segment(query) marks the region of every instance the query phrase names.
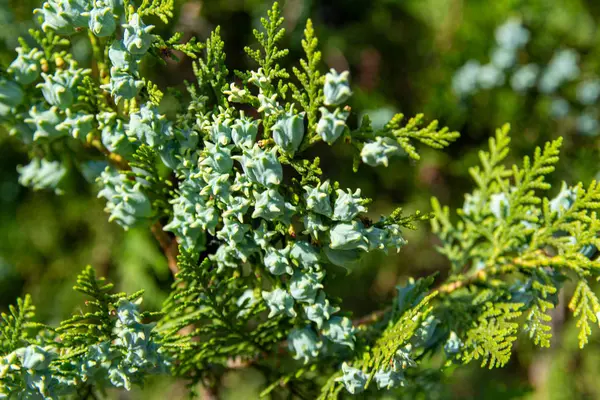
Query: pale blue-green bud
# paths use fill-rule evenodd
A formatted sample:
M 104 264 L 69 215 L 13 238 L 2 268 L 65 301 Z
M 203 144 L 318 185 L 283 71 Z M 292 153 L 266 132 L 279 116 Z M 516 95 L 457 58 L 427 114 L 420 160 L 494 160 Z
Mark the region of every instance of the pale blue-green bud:
M 90 12 L 86 13 L 89 18 L 89 23 L 88 23 L 90 31 L 95 35 L 99 37 L 104 37 L 109 36 L 113 34 L 116 28 L 116 23 L 115 16 L 113 10 L 109 7 L 94 7 Z
M 180 208 L 180 204 L 174 204 L 173 208 L 174 214 L 173 219 L 168 224 L 163 227 L 163 230 L 173 232 L 180 240 L 179 244 L 188 250 L 195 250 L 199 251 L 205 248 L 205 237 L 202 229 L 198 226 L 192 226 L 187 217 L 193 218 L 192 215 L 182 212 Z
M 232 216 L 236 217 L 242 223 L 244 214 L 248 211 L 250 205 L 250 201 L 248 198 L 241 196 L 230 196 L 227 202 L 227 209 L 222 212 L 223 218 L 228 218 Z
M 34 14 L 41 14 L 43 19 L 42 26 L 43 31 L 47 32 L 50 30 L 54 31 L 59 34 L 66 35 L 74 33 L 76 27 L 71 24 L 62 8 L 57 1 L 50 0 L 42 4 L 42 8 L 38 8 L 34 10 Z
M 321 116 L 317 125 L 316 131 L 322 138 L 325 141 L 329 144 L 333 144 L 342 134 L 346 126 L 346 120 L 349 115 L 348 111 L 337 108 L 331 113 L 326 107 L 320 107 Z
M 250 231 L 250 226 L 239 222 L 239 221 L 231 219 L 225 219 L 223 227 L 220 231 L 217 232 L 217 238 L 227 242 L 228 244 L 233 245 L 240 244 L 244 240 L 246 232 Z
M 123 187 L 117 188 L 117 194 L 113 196 L 107 205 L 107 210 L 111 215 L 109 221 L 114 220 L 126 230 L 130 227 L 135 225 L 142 219 L 149 219 L 152 213 L 151 204 L 149 200 L 141 190 L 141 184 L 137 183 L 131 187 Z
M 334 105 L 338 105 L 346 101 L 352 94 L 349 84 L 349 72 L 345 71 L 339 74 L 332 68 L 325 76 L 325 82 L 323 92 L 325 99 L 324 104 L 329 106 Z
M 390 138 L 378 136 L 375 140 L 364 144 L 364 145 L 361 151 L 361 158 L 364 163 L 373 167 L 381 165 L 388 166 L 389 161 L 388 157 L 400 154 L 401 150 L 397 142 Z
M 118 103 L 122 100 L 130 100 L 137 96 L 139 92 L 144 86 L 144 82 L 141 80 L 136 80 L 135 76 L 123 70 L 117 69 L 113 67 L 111 70 L 110 80 L 108 84 L 101 85 L 101 88 L 109 92 L 114 98 L 116 103 Z
M 236 122 L 232 125 L 231 130 L 231 137 L 236 146 L 240 148 L 251 148 L 255 141 L 258 131 L 258 122 L 247 117 L 243 117 L 236 120 Z
M 295 113 L 292 105 L 289 110 L 279 116 L 276 122 L 272 127 L 272 133 L 275 143 L 285 151 L 292 154 L 297 151 L 304 137 L 304 112 L 299 113 Z
M 399 371 L 395 371 L 390 368 L 385 368 L 381 367 L 375 374 L 374 379 L 379 390 L 385 389 L 389 390 L 390 389 L 401 386 L 405 386 L 405 378 L 403 372 Z
M 14 113 L 11 110 L 20 105 L 23 100 L 23 92 L 20 86 L 16 83 L 9 81 L 5 79 L 0 79 L 0 117 L 7 117 Z
M 294 299 L 285 290 L 280 288 L 277 288 L 270 292 L 262 291 L 262 296 L 270 310 L 268 317 L 270 318 L 274 316 L 279 314 L 284 313 L 290 317 L 295 317 L 297 314 L 294 308 Z
M 343 376 L 336 378 L 336 382 L 342 382 L 347 391 L 352 394 L 356 394 L 360 393 L 364 390 L 367 380 L 367 374 L 360 370 L 356 368 L 349 366 L 345 361 L 342 365 Z
M 331 217 L 333 211 L 332 208 L 329 195 L 331 191 L 329 180 L 326 180 L 315 187 L 307 186 L 303 187 L 306 192 L 304 196 L 308 210 L 312 211 L 319 214 Z
M 353 193 L 350 189 L 346 192 L 340 189 L 336 189 L 337 198 L 334 205 L 333 217 L 331 219 L 339 221 L 349 221 L 355 218 L 359 213 L 363 213 L 367 211 L 367 208 L 363 206 L 364 200 L 360 196 L 362 190 L 358 189 Z
M 264 113 L 266 117 L 267 116 L 273 115 L 283 111 L 282 107 L 278 104 L 277 99 L 277 95 L 276 93 L 267 98 L 263 93 L 259 93 L 257 97 L 259 101 L 259 108 L 256 110 L 260 113 Z
M 123 39 L 123 43 L 125 47 L 131 54 L 138 55 L 143 55 L 148 51 L 152 43 L 153 39 L 151 32 L 154 27 L 153 25 L 146 26 L 141 19 L 139 14 L 135 13 L 130 16 L 128 23 L 122 25 L 124 30 Z
M 53 359 L 58 358 L 58 354 L 51 352 L 47 351 L 40 346 L 35 345 L 31 345 L 26 347 L 20 348 L 15 351 L 15 353 L 20 360 L 22 367 L 28 370 L 43 370 L 48 368 L 50 364 Z
M 216 116 L 213 116 L 214 122 L 208 126 L 210 136 L 210 140 L 215 143 L 220 144 L 224 146 L 229 144 L 231 142 L 232 130 L 231 124 L 232 120 L 226 115 L 220 115 Z
M 353 349 L 355 340 L 355 330 L 350 319 L 346 317 L 340 317 L 334 316 L 325 322 L 321 331 L 322 335 L 333 342 Z
M 387 233 L 387 237 L 386 248 L 395 248 L 399 252 L 401 248 L 408 242 L 403 238 L 400 226 L 396 224 L 392 224 L 385 227 Z
M 124 71 L 133 74 L 137 73 L 138 69 L 139 62 L 139 58 L 127 51 L 122 41 L 114 40 L 109 48 L 108 55 L 110 60 L 113 68 L 117 70 Z
M 249 91 L 244 88 L 239 88 L 233 81 L 230 85 L 229 90 L 223 90 L 222 93 L 228 96 L 227 99 L 230 102 L 237 103 L 241 103 L 248 102 Z
M 274 275 L 281 275 L 285 273 L 292 275 L 294 271 L 288 259 L 289 251 L 287 247 L 283 249 L 268 249 L 267 254 L 264 258 L 264 262 L 265 266 L 270 273 Z
M 321 282 L 324 277 L 324 272 L 320 271 L 311 272 L 296 270 L 293 275 L 290 281 L 290 293 L 298 302 L 313 304 L 319 289 L 323 289 Z
M 133 144 L 129 141 L 125 131 L 124 122 L 118 118 L 116 113 L 108 112 L 104 112 L 97 115 L 97 119 L 100 131 L 101 131 L 101 139 L 102 143 L 110 152 L 125 156 L 131 155 L 134 151 Z
M 267 220 L 273 220 L 282 215 L 284 210 L 284 197 L 275 189 L 265 189 L 262 193 L 254 192 L 255 202 L 253 215 L 252 213 L 252 218 L 263 218 Z
M 151 147 L 157 147 L 163 143 L 169 135 L 168 130 L 169 126 L 166 122 L 165 116 L 160 114 L 155 106 L 144 104 L 137 112 L 131 113 L 127 131 L 127 135 L 131 137 L 135 137 L 143 143 Z
M 199 165 L 210 168 L 210 170 L 220 174 L 227 174 L 233 169 L 233 160 L 231 157 L 231 146 L 224 146 L 218 143 L 214 145 L 212 142 L 204 141 L 205 149 L 203 152 L 203 158 L 199 158 Z
M 247 150 L 245 149 L 242 157 L 233 158 L 240 161 L 246 175 L 254 182 L 267 187 L 280 184 L 283 177 L 282 167 L 277 157 L 275 148 L 269 151 L 263 151 L 256 143 L 251 149 Z
M 23 85 L 27 85 L 39 78 L 41 70 L 40 61 L 43 56 L 43 52 L 36 48 L 27 51 L 21 47 L 17 47 L 17 56 L 10 65 L 7 71 L 12 74 L 17 82 Z
M 331 306 L 328 299 L 327 299 L 324 291 L 320 291 L 317 296 L 315 302 L 312 304 L 304 305 L 304 310 L 308 320 L 312 321 L 316 323 L 318 328 L 320 329 L 326 321 L 330 319 L 333 314 L 339 311 L 339 308 Z
M 212 195 L 217 197 L 224 201 L 229 198 L 230 194 L 231 187 L 231 183 L 229 179 L 229 174 L 209 173 L 211 174 L 203 174 L 203 178 L 207 183 L 200 192 L 204 196 L 208 195 Z
M 72 112 L 69 108 L 66 111 L 66 117 L 64 121 L 57 125 L 57 129 L 61 131 L 65 131 L 70 133 L 74 138 L 84 141 L 86 140 L 86 136 L 94 129 L 93 123 L 95 119 L 93 115 L 87 114 L 81 111 L 77 112 Z
M 88 75 L 92 71 L 88 69 L 76 69 L 75 63 L 71 63 L 69 69 L 59 69 L 52 75 L 41 73 L 44 81 L 35 87 L 42 89 L 42 93 L 47 102 L 53 106 L 57 106 L 64 110 L 72 106 L 76 98 L 77 87 L 85 75 Z
M 365 236 L 364 227 L 362 223 L 358 221 L 353 221 L 350 223 L 340 223 L 334 226 L 330 231 L 330 248 L 336 250 L 349 250 L 358 249 L 367 250 L 368 247 Z
M 214 202 L 207 202 L 206 204 L 196 203 L 195 208 L 196 213 L 194 222 L 193 226 L 197 225 L 214 235 L 216 227 L 218 223 L 219 219 L 219 214 L 217 210 L 214 206 Z
M 69 35 L 75 33 L 78 28 L 82 28 L 88 26 L 88 18 L 84 14 L 91 9 L 91 2 L 84 0 L 47 0 L 41 7 L 33 11 L 36 13 L 41 13 L 43 18 L 42 28 L 45 32 L 52 30 L 61 35 Z
M 54 139 L 68 134 L 68 132 L 58 130 L 57 127 L 63 119 L 58 108 L 54 106 L 49 109 L 46 109 L 42 107 L 33 106 L 29 112 L 30 118 L 25 119 L 25 122 L 31 124 L 35 125 L 36 129 L 33 138 L 34 141 L 42 138 Z
M 30 163 L 24 166 L 18 166 L 17 170 L 19 174 L 19 183 L 24 186 L 30 187 L 35 190 L 46 189 L 52 189 L 59 194 L 63 192 L 58 188 L 67 171 L 66 167 L 60 161 L 50 161 L 43 159 L 33 158 Z
M 256 71 L 250 71 L 251 76 L 248 82 L 253 84 L 257 87 L 262 91 L 266 90 L 270 85 L 270 81 L 269 79 L 264 73 L 262 68 L 260 68 Z
M 293 329 L 287 337 L 288 347 L 295 360 L 302 360 L 306 364 L 312 359 L 318 356 L 320 350 L 322 345 L 314 331 L 309 327 L 301 329 Z
M 141 189 L 141 183 L 137 183 L 133 184 L 127 177 L 108 167 L 97 180 L 102 187 L 97 197 L 103 197 L 107 200 L 106 211 L 110 213 L 109 222 L 114 220 L 126 230 L 139 222 L 140 220 L 149 218 L 152 214 L 151 202 Z
M 389 238 L 388 233 L 385 229 L 381 229 L 373 226 L 365 229 L 365 234 L 368 244 L 368 251 L 379 250 L 383 250 L 385 251 L 388 244 Z
M 320 215 L 309 212 L 304 216 L 303 220 L 305 231 L 304 229 L 303 233 L 309 234 L 316 240 L 320 240 L 323 236 L 323 232 L 329 231 L 329 226 L 324 223 Z
M 270 244 L 270 240 L 278 234 L 274 231 L 269 229 L 265 220 L 261 220 L 260 226 L 258 228 L 253 230 L 253 238 L 255 243 L 264 250 L 266 250 L 271 247 Z
M 305 241 L 296 241 L 292 244 L 290 252 L 290 256 L 295 262 L 299 266 L 303 268 L 310 268 L 318 265 L 319 261 L 319 253 L 316 247 Z

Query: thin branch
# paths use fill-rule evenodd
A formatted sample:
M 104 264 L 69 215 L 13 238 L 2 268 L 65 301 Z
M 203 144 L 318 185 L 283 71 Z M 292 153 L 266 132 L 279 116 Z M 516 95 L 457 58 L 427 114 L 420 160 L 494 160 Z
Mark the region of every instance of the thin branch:
M 177 274 L 179 270 L 177 265 L 178 245 L 176 238 L 173 238 L 163 230 L 163 226 L 160 222 L 156 222 L 156 223 L 152 225 L 151 230 L 154 236 L 160 244 L 161 248 L 167 259 L 169 268 L 173 276 Z

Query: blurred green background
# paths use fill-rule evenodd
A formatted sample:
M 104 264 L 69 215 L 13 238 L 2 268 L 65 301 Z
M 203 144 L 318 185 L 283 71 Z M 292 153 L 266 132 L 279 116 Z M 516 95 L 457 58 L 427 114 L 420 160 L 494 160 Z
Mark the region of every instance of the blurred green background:
M 577 133 L 575 116 L 555 120 L 548 115 L 552 97 L 533 91 L 518 94 L 507 83 L 460 99 L 452 90 L 453 76 L 471 58 L 486 65 L 495 42 L 495 29 L 510 18 L 520 18 L 531 33 L 529 43 L 518 53 L 518 64 L 534 62 L 543 66 L 557 49 L 571 48 L 578 52 L 581 79 L 595 77 L 600 65 L 600 3 L 596 0 L 369 0 L 287 0 L 282 3 L 288 34 L 284 42 L 290 47 L 289 66 L 301 56 L 300 42 L 306 18 L 312 18 L 323 52 L 324 68 L 350 69 L 355 96 L 350 101 L 355 114 L 368 113 L 377 123 L 399 111 L 408 117 L 420 112 L 463 134 L 445 153 L 424 149 L 421 162 L 395 158 L 388 168 L 361 168 L 356 176 L 352 171 L 352 157 L 344 146 L 320 146 L 310 151 L 321 157 L 324 172 L 345 186 L 362 188 L 365 195 L 376 199 L 369 210 L 375 218 L 401 204 L 408 211 L 429 211 L 429 198 L 434 195 L 453 208 L 460 207 L 471 186 L 467 168 L 477 163 L 477 154 L 497 127 L 506 122 L 512 123 L 513 150 L 511 161 L 517 161 L 550 138 L 565 136 L 563 157 L 553 181 L 557 193 L 560 181 L 589 183 L 598 173 L 598 129 L 583 135 Z M 0 308 L 4 309 L 20 295 L 31 292 L 42 322 L 56 323 L 77 308 L 82 299 L 71 291 L 77 271 L 89 263 L 114 282 L 119 291 L 145 290 L 145 308 L 158 310 L 172 281 L 164 256 L 148 229 L 125 232 L 107 221 L 103 201 L 95 198 L 96 189 L 79 176 L 71 176 L 65 195 L 31 191 L 18 185 L 16 166 L 27 162 L 26 148 L 0 129 Z M 427 397 L 473 399 L 600 399 L 600 339 L 596 334 L 584 351 L 578 351 L 574 323 L 566 317 L 564 299 L 553 316 L 555 340 L 550 350 L 535 350 L 523 336 L 509 366 L 502 370 L 482 370 L 476 365 L 465 366 L 442 378 L 439 385 Z M 405 233 L 409 243 L 400 254 L 367 258 L 350 275 L 339 275 L 332 290 L 357 317 L 377 308 L 394 295 L 395 285 L 412 276 L 424 276 L 439 270 L 443 279 L 448 263 L 435 250 L 436 239 L 429 232 L 429 226 L 423 223 L 417 231 Z M 169 26 L 158 25 L 156 32 L 184 31 L 186 38 L 196 36 L 203 40 L 214 27 L 221 24 L 230 70 L 254 67 L 240 49 L 254 41 L 251 32 L 272 2 L 257 0 L 176 1 L 177 14 Z M 18 37 L 33 26 L 31 11 L 41 3 L 37 0 L 0 0 L 0 65 L 5 68 L 13 57 Z M 183 79 L 194 79 L 189 58 L 163 65 L 146 59 L 143 69 L 162 88 L 181 88 Z M 254 399 L 264 382 L 259 373 L 251 370 L 225 376 L 223 399 Z M 121 393 L 118 398 L 185 398 L 185 391 L 182 383 L 156 380 L 142 392 Z M 90 51 L 85 38 L 73 37 L 73 51 L 82 64 L 89 63 Z M 574 99 L 577 80 L 561 88 L 561 98 Z M 162 107 L 168 112 L 176 98 L 167 96 Z M 596 113 L 595 103 L 586 108 Z

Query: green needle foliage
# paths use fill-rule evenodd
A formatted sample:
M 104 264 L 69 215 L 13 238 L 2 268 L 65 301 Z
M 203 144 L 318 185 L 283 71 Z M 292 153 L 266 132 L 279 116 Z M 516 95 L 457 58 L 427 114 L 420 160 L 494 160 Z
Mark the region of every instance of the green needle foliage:
M 388 167 L 390 157 L 419 158 L 419 146 L 442 150 L 459 138 L 459 134 L 417 115 L 405 122 L 401 113 L 376 130 L 367 116 L 353 126 L 348 101 L 352 95 L 348 71 L 322 71 L 321 56 L 312 23 L 307 21 L 302 44 L 305 54 L 291 73 L 279 63 L 289 52 L 281 46 L 284 19 L 276 2 L 254 34 L 258 45 L 245 48 L 257 69 L 229 72 L 219 27 L 203 42 L 180 43 L 181 34 L 161 39 L 143 19 L 152 15 L 166 22 L 173 16 L 173 1 L 112 2 L 77 0 L 48 0 L 37 12 L 42 29 L 31 31 L 32 48 L 22 43 L 18 58 L 0 74 L 0 120 L 32 150 L 32 163 L 20 168 L 21 183 L 34 188 L 61 191 L 65 173 L 80 173 L 98 185 L 98 196 L 105 199 L 109 219 L 127 229 L 138 226 L 152 230 L 167 258 L 175 282 L 159 313 L 140 312 L 141 293 L 117 293 L 89 266 L 79 275 L 75 289 L 88 297 L 83 308 L 54 328 L 35 323 L 32 301 L 28 295 L 1 317 L 0 397 L 16 398 L 100 397 L 107 388 L 131 389 L 153 374 L 168 374 L 189 384 L 191 395 L 199 384 L 215 394 L 224 375 L 232 369 L 257 369 L 267 380 L 262 396 L 333 399 L 362 393 L 368 398 L 405 393 L 420 394 L 448 368 L 475 360 L 489 368 L 506 366 L 519 332 L 525 332 L 537 345 L 548 347 L 551 339 L 551 311 L 558 303 L 558 292 L 571 281 L 577 285 L 569 307 L 578 321 L 580 345 L 585 345 L 600 308 L 590 284 L 600 267 L 596 258 L 600 185 L 564 185 L 555 198 L 544 197 L 551 187 L 547 179 L 559 161 L 560 138 L 538 149 L 519 166 L 505 167 L 509 147 L 508 125 L 498 130 L 487 151 L 480 152 L 481 165 L 470 170 L 476 186 L 455 218 L 433 198 L 433 213 L 403 214 L 401 207 L 375 221 L 367 218 L 369 202 L 358 188 L 347 188 L 323 175 L 319 160 L 306 154 L 311 146 L 346 145 L 353 151 L 355 171 L 360 165 Z M 441 282 L 432 276 L 407 282 L 388 306 L 361 318 L 354 318 L 329 291 L 340 266 L 349 270 L 368 252 L 399 251 L 406 243 L 402 231 L 428 218 L 441 241 L 439 250 L 451 263 L 450 277 Z M 141 74 L 145 59 L 175 59 L 175 50 L 193 59 L 196 82 L 187 82 L 185 94 L 160 87 Z M 69 37 L 84 34 L 93 50 L 94 68 L 80 68 L 69 50 Z M 175 94 L 182 104 L 169 118 L 158 111 L 165 93 Z

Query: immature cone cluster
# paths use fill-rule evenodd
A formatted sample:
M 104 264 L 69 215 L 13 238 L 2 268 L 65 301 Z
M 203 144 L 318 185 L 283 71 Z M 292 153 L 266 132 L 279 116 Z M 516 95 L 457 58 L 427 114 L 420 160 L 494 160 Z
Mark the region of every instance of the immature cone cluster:
M 150 201 L 141 189 L 142 183 L 140 182 L 133 183 L 126 176 L 108 167 L 98 178 L 98 183 L 102 185 L 102 190 L 99 192 L 98 197 L 104 197 L 107 201 L 106 211 L 111 214 L 109 221 L 114 220 L 125 229 L 133 226 L 140 220 L 148 218 L 152 215 L 152 210 Z
M 266 271 L 278 281 L 272 289 L 263 291 L 262 296 L 270 311 L 270 316 L 284 314 L 300 323 L 300 327 L 290 333 L 290 348 L 297 358 L 305 361 L 317 356 L 326 343 L 353 348 L 355 339 L 355 330 L 348 318 L 333 315 L 340 309 L 331 305 L 323 290 L 324 264 L 333 263 L 346 266 L 367 251 L 401 247 L 404 243 L 398 225 L 381 223 L 366 227 L 359 216 L 367 211 L 359 190 L 353 191 L 334 188 L 329 181 L 306 184 L 304 198 L 289 197 L 290 189 L 286 183 L 278 153 L 291 154 L 298 150 L 304 135 L 304 113 L 280 107 L 275 98 L 269 107 L 262 107 L 264 116 L 277 115 L 271 130 L 276 145 L 270 148 L 256 141 L 260 121 L 244 116 L 236 118 L 226 109 L 202 118 L 196 127 L 205 138 L 204 150 L 197 152 L 197 161 L 180 163 L 174 167 L 181 183 L 173 201 L 174 217 L 164 228 L 175 232 L 188 250 L 203 250 L 209 234 L 221 244 L 210 257 L 219 270 L 238 267 L 244 263 L 260 260 Z M 140 140 L 155 146 L 165 144 L 154 141 L 153 134 L 162 130 L 155 119 L 148 118 L 145 128 L 131 130 L 140 133 Z M 304 237 L 288 238 L 278 225 L 287 226 L 296 219 L 304 220 Z M 260 92 L 267 90 L 268 80 L 258 70 L 251 80 Z M 337 104 L 347 98 L 347 91 L 342 87 L 332 91 L 331 97 Z M 347 73 L 325 84 L 347 86 Z M 172 136 L 159 134 L 157 138 L 172 142 Z
M 50 345 L 46 346 L 32 345 L 20 348 L 0 359 L 0 374 L 3 386 L 3 393 L 18 393 L 21 398 L 41 398 L 54 399 L 76 394 L 82 382 L 104 386 L 130 389 L 133 384 L 141 383 L 146 374 L 165 373 L 170 364 L 157 341 L 158 337 L 153 330 L 153 325 L 141 323 L 137 304 L 121 299 L 116 310 L 117 319 L 114 330 L 114 342 L 106 341 L 91 345 L 86 353 L 62 360 L 60 362 L 68 364 L 68 369 L 77 372 L 77 378 L 57 374 L 57 366 L 53 362 L 61 357 L 60 349 Z
M 122 25 L 124 32 L 123 39 L 113 41 L 109 50 L 109 55 L 112 65 L 110 72 L 110 83 L 102 87 L 114 96 L 116 102 L 133 99 L 144 85 L 143 81 L 139 79 L 138 65 L 142 57 L 149 49 L 152 43 L 153 37 L 150 33 L 154 26 L 146 26 L 139 15 L 134 13 L 130 17 L 128 23 Z
M 374 222 L 366 217 L 368 200 L 362 197 L 360 189 L 352 190 L 320 177 L 317 161 L 311 166 L 298 156 L 307 145 L 319 140 L 332 145 L 348 132 L 349 107 L 345 105 L 351 94 L 347 72 L 330 71 L 323 78 L 314 110 L 289 104 L 265 70 L 250 71 L 242 89 L 235 85 L 216 87 L 215 95 L 256 106 L 252 118 L 228 104 L 206 110 L 199 98 L 174 124 L 158 111 L 156 100 L 140 102 L 139 92 L 145 84 L 140 77 L 140 61 L 153 44 L 152 28 L 142 22 L 143 11 L 132 9 L 127 18 L 119 1 L 48 0 L 38 11 L 44 19 L 42 29 L 68 35 L 85 28 L 98 38 L 108 38 L 109 77 L 101 73 L 102 88 L 110 94 L 115 102 L 101 103 L 106 94 L 94 87 L 97 82 L 88 69 L 79 68 L 69 55 L 46 60 L 41 49 L 20 49 L 8 72 L 15 80 L 0 79 L 0 118 L 24 125 L 19 134 L 23 139 L 45 144 L 71 138 L 109 153 L 109 160 L 118 165 L 128 163 L 132 171 L 121 172 L 101 161 L 76 163 L 87 179 L 94 179 L 101 188 L 98 196 L 106 199 L 106 212 L 125 229 L 159 218 L 170 218 L 164 229 L 174 233 L 182 249 L 194 253 L 206 251 L 206 261 L 217 276 L 234 269 L 243 272 L 249 266 L 268 283 L 247 290 L 233 301 L 239 308 L 238 316 L 246 316 L 255 305 L 268 309 L 270 318 L 285 318 L 290 327 L 287 342 L 293 358 L 307 363 L 326 352 L 351 351 L 355 348 L 357 330 L 325 291 L 328 264 L 349 267 L 368 251 L 398 250 L 405 244 L 400 227 L 391 216 Z M 150 326 L 141 324 L 135 304 L 124 302 L 117 309 L 116 339 L 90 346 L 88 354 L 77 366 L 85 380 L 106 380 L 105 385 L 128 388 L 145 374 L 167 364 L 160 354 Z M 30 165 L 20 168 L 21 182 L 36 188 L 57 188 L 66 172 L 65 163 L 36 158 Z M 365 164 L 387 166 L 389 157 L 400 152 L 395 140 L 374 134 L 357 144 Z M 52 349 L 37 347 L 27 351 L 50 361 Z M 397 377 L 380 372 L 383 387 L 390 387 Z M 163 164 L 150 173 L 140 166 L 158 161 Z M 35 98 L 32 108 L 23 109 L 24 99 Z M 53 367 L 51 362 L 37 364 L 43 372 Z M 160 174 L 166 170 L 174 180 L 167 182 Z M 10 362 L 24 362 L 16 352 Z M 153 187 L 155 181 L 165 182 L 162 188 Z

